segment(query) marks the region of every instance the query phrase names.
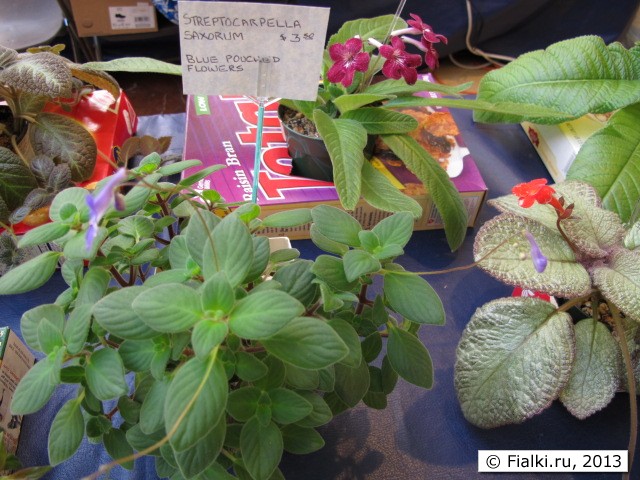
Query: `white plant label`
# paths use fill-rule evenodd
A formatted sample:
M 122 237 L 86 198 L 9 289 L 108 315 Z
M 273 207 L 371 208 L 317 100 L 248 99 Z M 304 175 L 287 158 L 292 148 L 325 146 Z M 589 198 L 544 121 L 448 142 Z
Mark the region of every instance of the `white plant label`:
M 179 1 L 179 23 L 184 93 L 196 95 L 243 95 L 304 100 L 315 100 L 321 68 L 329 13 L 329 8 L 238 2 L 219 2 Z

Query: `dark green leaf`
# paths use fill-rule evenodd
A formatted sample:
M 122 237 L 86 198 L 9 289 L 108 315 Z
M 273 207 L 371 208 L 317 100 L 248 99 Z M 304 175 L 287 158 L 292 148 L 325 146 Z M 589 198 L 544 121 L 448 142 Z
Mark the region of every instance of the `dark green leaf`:
M 139 295 L 148 290 L 144 287 L 138 286 L 133 286 L 114 291 L 95 304 L 93 311 L 96 321 L 104 328 L 111 333 L 121 338 L 133 340 L 142 340 L 152 338 L 159 335 L 159 332 L 149 327 L 132 308 L 132 304 Z
M 226 408 L 228 413 L 236 420 L 239 422 L 245 422 L 255 415 L 262 392 L 259 388 L 246 386 L 230 392 Z
M 303 305 L 308 306 L 317 298 L 318 286 L 312 281 L 316 278 L 311 272 L 312 262 L 307 260 L 299 260 L 286 265 L 278 269 L 272 279 L 279 282 L 283 291 L 300 301 Z
M 339 362 L 351 367 L 358 367 L 362 359 L 362 353 L 359 336 L 351 324 L 346 321 L 339 318 L 334 318 L 327 322 L 329 326 L 335 330 L 347 347 L 349 353 Z
M 172 333 L 184 331 L 192 326 L 202 318 L 201 297 L 197 290 L 181 284 L 163 284 L 149 289 L 145 289 L 132 301 L 131 306 L 133 310 L 151 329 L 162 332 Z
M 106 450 L 114 460 L 122 459 L 133 455 L 133 449 L 127 441 L 125 432 L 120 429 L 112 429 L 103 435 L 103 442 Z M 119 463 L 124 469 L 132 470 L 134 465 L 133 460 Z
M 313 392 L 309 392 L 301 391 L 303 392 L 298 392 L 305 400 L 311 404 L 313 410 L 311 412 L 307 417 L 296 422 L 297 425 L 305 427 L 316 427 L 329 423 L 333 417 L 331 410 L 321 395 Z
M 351 119 L 356 121 L 364 127 L 369 135 L 409 133 L 418 127 L 418 122 L 412 116 L 395 111 L 377 107 L 365 107 L 349 111 L 346 113 L 342 113 L 341 118 Z
M 402 378 L 415 385 L 430 389 L 433 383 L 433 367 L 430 355 L 427 350 L 417 337 L 404 330 L 393 327 L 389 331 L 389 337 L 387 345 L 387 353 L 390 363 L 393 368 Z
M 268 480 L 279 464 L 283 451 L 283 441 L 281 432 L 275 424 L 271 423 L 265 427 L 261 425 L 255 417 L 247 422 L 243 427 L 240 439 L 240 447 L 245 465 L 248 471 L 255 480 Z
M 155 381 L 144 400 L 140 412 L 140 420 L 139 425 L 142 432 L 149 435 L 156 431 L 160 430 L 164 425 L 164 406 L 169 386 L 169 381 L 164 379 Z
M 236 353 L 236 373 L 241 379 L 249 382 L 253 382 L 265 376 L 268 371 L 268 367 L 258 358 L 252 354 L 240 351 Z
M 174 452 L 177 465 L 185 478 L 195 478 L 202 480 L 209 478 L 204 472 L 211 464 L 215 462 L 223 446 L 226 432 L 226 420 L 223 415 L 214 428 L 204 437 L 193 446 L 188 449 L 181 452 Z
M 305 418 L 311 414 L 313 410 L 313 406 L 302 396 L 290 390 L 283 388 L 279 388 L 268 391 L 271 402 L 271 409 L 274 421 L 281 424 L 288 424 L 297 422 Z
M 197 356 L 202 357 L 208 356 L 212 349 L 220 345 L 224 340 L 228 333 L 228 327 L 226 323 L 219 321 L 212 321 L 205 319 L 198 322 L 194 327 L 191 336 L 191 341 L 195 352 Z
M 368 366 L 363 359 L 359 366 L 355 368 L 340 364 L 335 365 L 336 378 L 335 393 L 341 401 L 350 407 L 354 407 L 364 396 L 368 392 L 370 381 Z
M 38 187 L 37 181 L 30 170 L 15 153 L 4 147 L 0 147 L 0 198 L 2 198 L 6 207 L 10 210 L 20 207 L 30 191 Z
M 284 444 L 284 449 L 290 453 L 299 454 L 307 454 L 321 449 L 325 443 L 323 439 L 315 429 L 296 425 L 287 425 L 282 429 L 282 433 Z
M 87 384 L 95 396 L 101 400 L 107 400 L 116 398 L 128 392 L 128 387 L 125 381 L 124 374 L 124 367 L 121 359 L 117 352 L 108 348 L 104 348 L 93 352 L 87 361 L 85 369 Z

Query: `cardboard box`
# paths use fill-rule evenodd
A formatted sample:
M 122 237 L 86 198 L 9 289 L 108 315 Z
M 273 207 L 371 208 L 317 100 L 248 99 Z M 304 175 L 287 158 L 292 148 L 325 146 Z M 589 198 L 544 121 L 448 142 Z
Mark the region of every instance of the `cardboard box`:
M 554 181 L 559 182 L 564 181 L 571 165 L 575 159 L 577 154 L 582 146 L 591 135 L 606 125 L 609 115 L 597 115 L 589 114 L 575 120 L 555 125 L 541 125 L 523 122 L 521 124 L 533 146 L 537 151 Z
M 201 159 L 204 167 L 219 164 L 228 166 L 195 184 L 196 190 L 212 189 L 218 191 L 227 202 L 251 201 L 252 192 L 257 118 L 257 105 L 244 96 L 188 96 L 187 122 L 185 138 L 184 159 Z M 262 210 L 262 217 L 283 210 L 326 204 L 340 207 L 338 196 L 333 183 L 289 175 L 291 163 L 283 133 L 277 114 L 277 102 L 266 106 L 263 127 L 263 137 L 257 201 Z M 437 229 L 443 227 L 442 220 L 429 195 L 420 181 L 398 161 L 381 154 L 372 160 L 373 164 L 399 188 L 419 202 L 423 209 L 423 215 L 415 223 L 415 230 Z M 461 193 L 469 214 L 469 226 L 473 226 L 485 196 L 487 188 L 474 161 L 458 134 L 455 149 L 462 155 L 449 165 L 457 164 L 457 175 L 451 179 Z M 351 214 L 368 230 L 391 213 L 380 211 L 362 200 Z M 287 229 L 275 228 L 262 229 L 261 233 L 270 236 L 287 236 L 293 239 L 309 238 L 309 224 Z M 203 167 L 196 167 L 183 172 L 186 177 Z
M 10 406 L 13 395 L 18 384 L 21 379 L 33 365 L 36 358 L 15 333 L 8 327 L 1 327 L 0 332 L 0 427 L 4 432 L 5 445 L 9 453 L 16 453 L 21 427 L 22 416 L 12 415 L 10 411 Z
M 116 35 L 149 32 L 154 32 L 158 30 L 155 8 L 150 0 L 71 0 L 71 8 L 79 37 Z

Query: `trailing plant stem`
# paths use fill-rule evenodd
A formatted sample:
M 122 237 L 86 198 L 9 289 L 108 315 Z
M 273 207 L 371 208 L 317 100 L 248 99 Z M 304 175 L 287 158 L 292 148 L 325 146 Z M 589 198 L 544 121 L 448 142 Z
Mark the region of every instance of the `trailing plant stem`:
M 636 383 L 631 358 L 622 324 L 619 310 L 613 303 L 606 302 L 612 315 L 614 328 L 618 337 L 621 350 L 625 366 L 627 378 L 630 409 L 630 430 L 628 450 L 628 472 L 622 477 L 626 479 L 630 478 L 630 474 L 632 469 L 637 439 L 638 420 L 637 413 Z

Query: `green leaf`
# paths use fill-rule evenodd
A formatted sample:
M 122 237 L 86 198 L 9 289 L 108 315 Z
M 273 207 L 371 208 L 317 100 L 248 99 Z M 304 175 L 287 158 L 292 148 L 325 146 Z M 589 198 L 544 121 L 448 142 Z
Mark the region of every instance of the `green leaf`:
M 304 427 L 317 427 L 329 423 L 333 417 L 331 410 L 321 395 L 308 391 L 302 391 L 298 394 L 303 397 L 312 407 L 312 411 L 304 418 L 296 422 L 297 425 Z
M 42 350 L 45 354 L 49 354 L 56 350 L 64 345 L 64 341 L 62 332 L 58 327 L 45 318 L 39 323 L 37 332 L 38 338 L 38 342 Z
M 387 354 L 391 366 L 399 375 L 407 381 L 415 385 L 428 389 L 432 388 L 433 382 L 433 367 L 431 358 L 426 348 L 417 337 L 406 331 L 392 326 L 389 330 L 389 337 L 387 345 Z
M 227 279 L 225 273 L 219 272 L 207 280 L 201 287 L 201 299 L 203 311 L 209 311 L 214 312 L 219 311 L 227 313 L 231 310 L 235 302 L 235 297 L 233 288 Z
M 251 340 L 257 340 L 272 336 L 293 319 L 304 312 L 304 306 L 297 300 L 285 292 L 265 290 L 253 293 L 238 301 L 229 315 L 228 322 L 230 330 L 239 337 Z
M 203 265 L 203 254 L 205 245 L 210 248 L 213 241 L 212 233 L 222 220 L 208 210 L 197 209 L 195 214 L 191 216 L 188 226 L 184 232 L 185 236 L 186 246 L 190 255 L 201 268 Z M 180 256 L 185 257 L 186 253 L 182 252 Z M 174 242 L 172 240 L 172 248 Z
M 64 338 L 67 345 L 66 350 L 67 348 L 68 353 L 74 355 L 80 352 L 85 345 L 91 324 L 91 313 L 92 305 L 86 304 L 81 305 L 77 305 L 71 313 L 64 327 Z
M 374 107 L 366 108 L 359 108 L 374 103 L 382 102 L 392 97 L 386 95 L 382 95 L 366 93 L 358 94 L 342 95 L 334 100 L 335 105 L 341 113 L 340 117 L 353 119 L 363 124 L 369 133 L 403 133 L 401 132 L 381 132 L 377 131 L 371 132 L 364 123 L 379 123 L 382 121 L 375 115 L 375 111 L 382 110 Z M 357 114 L 363 110 L 369 110 L 374 112 L 368 115 L 363 113 Z M 414 127 L 402 132 L 408 132 L 417 126 L 417 122 L 414 121 Z M 349 113 L 353 114 L 355 111 L 355 119 L 353 115 L 348 115 Z
M 282 430 L 283 441 L 285 450 L 291 453 L 303 455 L 314 452 L 324 447 L 325 443 L 322 437 L 315 429 L 296 425 L 287 425 Z
M 362 355 L 365 360 L 365 362 L 369 363 L 373 361 L 377 358 L 380 353 L 382 349 L 382 340 L 379 332 L 376 331 L 365 337 L 361 344 Z
M 157 171 L 164 176 L 169 176 L 174 175 L 190 168 L 195 167 L 202 165 L 202 161 L 193 159 L 194 160 L 185 160 L 174 163 L 161 166 Z
M 320 383 L 320 375 L 318 370 L 312 370 L 300 368 L 289 363 L 284 363 L 286 372 L 285 379 L 285 384 L 290 388 L 300 390 L 314 390 L 318 388 Z
M 262 342 L 268 352 L 286 362 L 301 368 L 312 370 L 322 369 L 343 359 L 349 352 L 348 348 L 338 334 L 328 325 L 320 319 L 307 317 L 297 317 L 292 320 L 274 335 L 268 338 L 263 339 Z
M 290 390 L 283 388 L 279 388 L 268 391 L 271 402 L 271 408 L 273 419 L 276 422 L 284 425 L 297 422 L 305 418 L 311 414 L 313 410 L 313 406 L 305 398 L 299 394 Z
M 354 120 L 361 124 L 366 130 L 369 135 L 390 134 L 398 134 L 411 132 L 418 127 L 418 123 L 416 119 L 409 115 L 395 111 L 377 107 L 365 107 L 343 113 L 340 118 Z M 339 97 L 341 98 L 351 98 L 355 95 Z
M 420 324 L 443 325 L 445 321 L 444 309 L 440 298 L 427 281 L 417 275 L 410 272 L 387 272 L 384 276 L 384 292 L 385 298 L 393 310 L 409 320 Z
M 362 351 L 360 343 L 360 338 L 351 324 L 346 321 L 339 318 L 333 318 L 326 323 L 338 334 L 348 349 L 348 354 L 339 361 L 341 363 L 351 367 L 358 367 L 362 359 Z
M 78 399 L 72 399 L 65 403 L 56 415 L 53 421 L 49 432 L 48 443 L 48 452 L 51 465 L 55 465 L 59 464 L 74 454 L 78 448 L 84 436 L 84 421 Z
M 254 385 L 265 390 L 282 386 L 284 382 L 286 373 L 284 363 L 272 355 L 269 355 L 263 359 L 263 363 L 268 367 L 267 375 L 254 382 Z
M 624 239 L 624 246 L 631 250 L 637 249 L 640 245 L 640 221 L 636 221 L 628 231 Z
M 592 273 L 595 285 L 600 289 L 606 299 L 610 300 L 623 312 L 630 318 L 636 321 L 640 321 L 640 250 L 629 251 L 622 249 L 618 249 L 612 256 L 607 266 L 599 266 L 594 268 Z
M 618 387 L 618 373 L 620 366 L 620 350 L 618 344 L 605 325 L 590 318 L 582 320 L 575 325 L 575 361 L 567 384 L 560 394 L 560 399 L 567 409 L 576 417 L 583 419 L 604 408 L 611 400 L 615 394 Z
M 226 419 L 222 416 L 214 428 L 204 437 L 193 446 L 181 452 L 174 452 L 175 456 L 175 460 L 181 472 L 185 478 L 201 478 L 205 479 L 209 478 L 204 472 L 211 464 L 215 462 L 223 446 L 226 432 Z M 203 477 L 196 477 L 201 474 Z
M 38 187 L 36 179 L 29 169 L 15 153 L 4 147 L 0 147 L 0 197 L 11 211 L 21 206 L 24 200 L 31 191 Z
M 120 211 L 112 207 L 108 211 L 104 216 L 108 218 L 125 218 L 142 209 L 146 204 L 151 195 L 155 193 L 153 186 L 157 185 L 158 181 L 163 176 L 159 173 L 155 173 L 144 177 L 144 182 L 140 182 L 124 195 L 124 202 L 125 206 L 124 210 Z
M 164 435 L 164 430 L 159 430 L 148 434 L 141 431 L 139 423 L 130 428 L 126 432 L 126 437 L 127 443 L 132 446 L 134 450 L 140 451 L 148 448 L 152 446 L 163 439 Z M 149 453 L 149 455 L 159 456 L 160 454 L 159 449 Z
M 11 295 L 23 293 L 36 289 L 45 284 L 51 277 L 55 271 L 57 266 L 59 257 L 63 254 L 59 252 L 47 251 L 32 259 L 10 270 L 0 277 L 0 294 L 5 295 Z
M 13 414 L 22 415 L 33 413 L 41 409 L 47 402 L 50 398 L 58 382 L 59 370 L 60 366 L 55 355 L 50 355 L 37 362 L 34 366 L 29 369 L 16 388 L 11 403 L 10 409 Z
M 360 124 L 353 120 L 333 119 L 320 110 L 315 110 L 313 120 L 324 142 L 332 162 L 334 183 L 342 205 L 347 210 L 354 210 L 360 198 L 361 186 L 361 171 L 365 159 L 363 151 L 367 142 L 367 132 Z
M 457 359 L 454 372 L 454 382 L 465 419 L 482 428 L 490 428 L 511 423 L 519 423 L 545 409 L 557 398 L 569 379 L 574 360 L 574 339 L 573 326 L 570 316 L 563 312 L 558 312 L 552 304 L 539 299 L 518 297 L 493 300 L 477 310 L 464 331 L 457 349 Z M 522 373 L 535 371 L 535 375 Z
M 354 368 L 341 364 L 336 364 L 335 367 L 336 380 L 335 385 L 335 393 L 343 403 L 350 407 L 354 407 L 362 399 L 369 389 L 370 381 L 368 366 L 363 359 L 358 367 Z
M 299 209 L 294 209 L 271 214 L 263 219 L 262 227 L 283 228 L 297 226 L 309 223 L 312 221 L 311 216 L 310 209 L 306 208 L 297 208 Z
M 131 305 L 134 311 L 149 327 L 160 332 L 175 333 L 183 331 L 191 327 L 202 318 L 201 297 L 197 291 L 190 287 L 180 284 L 163 284 L 143 291 L 136 296 Z
M 253 382 L 265 376 L 268 371 L 268 367 L 257 357 L 249 353 L 240 351 L 236 353 L 236 375 L 242 379 L 249 382 Z
M 241 282 L 241 284 L 246 284 L 254 281 L 261 277 L 265 271 L 270 260 L 271 253 L 269 239 L 263 236 L 252 236 L 253 248 L 253 257 L 251 265 L 245 277 Z M 280 250 L 276 253 L 288 251 L 286 249 L 284 250 Z
M 617 111 L 610 119 L 603 129 L 594 133 L 584 144 L 580 149 L 567 174 L 567 179 L 581 180 L 595 187 L 606 209 L 616 212 L 623 222 L 628 222 L 635 206 L 640 198 L 640 182 L 637 173 L 640 168 L 640 133 L 636 127 L 640 119 L 640 102 Z
M 344 268 L 343 260 L 339 258 L 327 255 L 321 255 L 317 257 L 311 269 L 311 272 L 333 289 L 340 291 L 352 291 L 357 285 L 356 281 L 351 282 L 347 280 Z
M 49 52 L 40 52 L 32 54 L 25 54 L 17 61 L 4 66 L 0 72 L 0 83 L 14 86 L 21 90 L 37 96 L 58 97 L 68 97 L 71 92 L 71 75 L 67 64 L 62 56 Z
M 164 406 L 169 386 L 169 381 L 165 379 L 155 381 L 146 396 L 141 407 L 139 425 L 142 432 L 149 435 L 163 428 L 164 426 Z
M 640 101 L 640 91 L 637 87 L 637 82 L 640 77 L 640 58 L 616 43 L 607 46 L 601 38 L 596 36 L 583 36 L 555 43 L 544 50 L 537 50 L 521 56 L 503 68 L 489 73 L 480 82 L 477 99 L 493 102 L 517 102 L 535 104 L 563 111 L 576 118 L 588 113 L 605 113 Z M 520 115 L 494 115 L 476 112 L 474 119 L 481 122 L 519 122 L 530 117 L 526 108 Z M 547 123 L 544 118 L 538 118 L 535 123 Z
M 64 236 L 70 229 L 69 225 L 56 222 L 53 222 L 44 224 L 25 233 L 18 242 L 18 247 L 23 248 L 35 245 L 39 245 L 54 241 Z
M 246 386 L 233 391 L 229 395 L 226 410 L 236 420 L 239 422 L 245 422 L 255 415 L 262 392 L 259 388 Z
M 237 215 L 227 215 L 220 223 L 211 234 L 211 241 L 207 240 L 204 244 L 202 271 L 206 280 L 218 272 L 223 271 L 233 287 L 239 285 L 247 275 L 252 266 L 254 254 L 252 237 L 247 227 Z M 191 221 L 198 221 L 193 216 Z
M 127 441 L 125 432 L 120 429 L 112 429 L 103 435 L 103 441 L 105 449 L 114 460 L 122 459 L 133 455 L 133 449 Z M 134 465 L 133 459 L 126 462 L 119 463 L 124 469 L 132 470 Z
M 319 248 L 327 252 L 342 256 L 345 252 L 349 250 L 348 246 L 330 239 L 321 232 L 319 227 L 315 224 L 310 225 L 310 237 L 313 243 Z
M 76 305 L 92 305 L 99 301 L 104 295 L 111 279 L 111 274 L 102 268 L 92 267 L 87 271 L 82 280 L 76 299 Z
M 196 323 L 191 334 L 191 341 L 195 352 L 197 356 L 202 357 L 208 356 L 212 349 L 220 345 L 228 335 L 228 327 L 225 322 L 211 321 L 207 319 L 204 319 Z
M 456 250 L 463 243 L 468 223 L 468 215 L 459 193 L 447 174 L 435 159 L 410 136 L 405 135 L 383 135 L 382 139 L 391 149 L 420 180 L 426 187 L 443 220 L 448 244 L 452 250 Z
M 88 190 L 80 187 L 72 187 L 64 190 L 56 195 L 49 209 L 49 215 L 52 221 L 65 221 L 69 220 L 64 216 L 66 206 L 70 204 L 78 210 L 86 208 L 88 212 L 88 208 L 86 205 L 86 198 L 89 194 Z
M 132 215 L 121 220 L 118 224 L 118 230 L 120 234 L 127 236 L 133 237 L 136 242 L 138 242 L 143 238 L 150 237 L 154 231 L 154 224 L 152 219 L 142 215 Z
M 170 439 L 171 446 L 178 452 L 186 450 L 208 434 L 217 424 L 224 412 L 226 407 L 228 392 L 227 378 L 222 364 L 215 354 L 211 354 L 208 359 L 202 360 L 196 357 L 189 360 L 178 370 L 169 387 L 166 397 L 164 408 L 164 415 L 167 432 L 174 432 Z
M 96 320 L 104 329 L 121 338 L 129 340 L 142 340 L 152 338 L 159 335 L 159 332 L 150 328 L 132 308 L 133 302 L 144 292 L 149 289 L 141 286 L 133 286 L 114 291 L 96 303 L 93 309 L 93 314 Z
M 383 219 L 370 230 L 376 235 L 379 240 L 381 246 L 396 245 L 403 247 L 407 244 L 410 239 L 413 232 L 414 222 L 412 216 L 406 212 L 400 212 Z
M 141 408 L 141 403 L 128 397 L 127 395 L 122 395 L 118 400 L 117 407 L 120 414 L 125 422 L 131 424 L 137 424 L 139 421 L 140 412 Z
M 396 96 L 413 95 L 414 93 L 431 92 L 436 92 L 451 95 L 457 95 L 470 87 L 472 83 L 467 83 L 455 86 L 446 85 L 419 80 L 414 84 L 409 86 L 404 79 L 393 80 L 395 79 L 385 79 L 385 80 L 371 84 L 363 92 L 382 95 L 398 95 Z
M 31 143 L 36 154 L 41 154 L 53 158 L 68 165 L 71 172 L 72 181 L 79 182 L 89 179 L 93 173 L 96 161 L 97 153 L 96 144 L 92 136 L 83 124 L 71 118 L 54 113 L 41 112 L 37 116 L 37 123 L 31 125 L 29 131 Z
M 372 37 L 382 41 L 389 32 L 389 31 L 404 28 L 406 27 L 406 23 L 400 18 L 396 19 L 393 15 L 383 15 L 378 17 L 354 20 L 343 23 L 338 32 L 330 37 L 327 45 L 331 45 L 337 43 L 343 43 L 357 35 L 364 40 Z
M 253 479 L 258 480 L 268 480 L 279 464 L 283 451 L 283 441 L 281 432 L 274 423 L 270 423 L 266 426 L 262 426 L 255 416 L 243 426 L 240 438 L 240 447 L 245 466 Z
M 335 242 L 355 247 L 360 246 L 360 241 L 358 235 L 362 228 L 358 221 L 352 216 L 340 209 L 327 205 L 318 205 L 311 210 L 311 214 L 314 224 L 324 236 Z
M 347 281 L 352 282 L 358 280 L 361 276 L 378 272 L 381 268 L 380 262 L 369 253 L 363 250 L 354 250 L 356 249 L 346 252 L 343 258 L 343 264 Z
M 103 348 L 92 353 L 88 359 L 85 369 L 87 384 L 95 396 L 100 400 L 109 400 L 123 395 L 129 391 L 124 376 L 124 367 L 121 359 L 117 351 L 107 348 Z
M 182 70 L 180 65 L 173 64 L 152 58 L 144 57 L 127 57 L 103 62 L 87 62 L 83 64 L 83 68 L 100 71 L 138 72 L 153 73 L 159 73 L 177 75 L 182 75 Z
M 305 306 L 311 305 L 317 297 L 318 288 L 316 284 L 312 283 L 316 276 L 311 272 L 312 262 L 308 260 L 299 260 L 288 264 L 278 269 L 272 279 L 279 282 L 282 290 L 298 300 Z
M 41 322 L 46 319 L 59 329 L 64 328 L 65 321 L 63 309 L 57 305 L 51 304 L 40 305 L 29 310 L 24 313 L 21 318 L 20 327 L 21 333 L 28 346 L 35 350 L 42 350 L 38 338 L 38 329 Z
M 485 223 L 478 232 L 474 248 L 474 257 L 481 268 L 500 280 L 510 285 L 548 293 L 559 297 L 574 297 L 587 294 L 591 287 L 591 281 L 588 273 L 581 264 L 577 262 L 574 253 L 558 233 L 536 222 L 510 214 L 502 214 Z M 542 274 L 536 271 L 530 256 L 530 244 L 522 232 L 529 231 L 535 239 L 540 249 L 548 261 L 546 268 Z

